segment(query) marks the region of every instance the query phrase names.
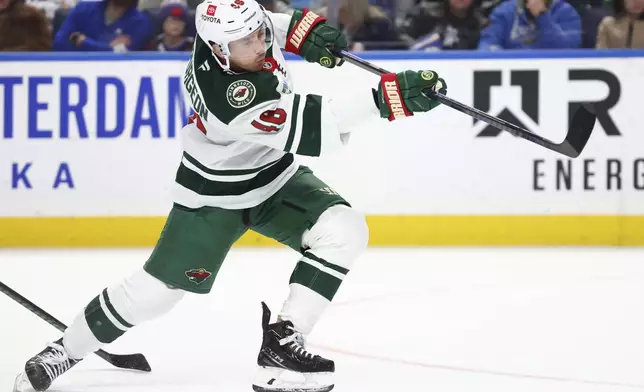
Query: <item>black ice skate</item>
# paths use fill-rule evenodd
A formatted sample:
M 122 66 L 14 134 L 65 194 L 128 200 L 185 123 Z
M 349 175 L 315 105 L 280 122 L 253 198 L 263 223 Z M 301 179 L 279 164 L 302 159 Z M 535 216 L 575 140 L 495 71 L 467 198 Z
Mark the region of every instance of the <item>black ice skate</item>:
M 266 304 L 262 302 L 263 314 L 262 324 L 263 330 L 263 340 L 261 349 L 258 356 L 258 373 L 252 388 L 258 392 L 327 392 L 332 390 L 334 386 L 332 379 L 335 368 L 334 362 L 308 352 L 304 349 L 304 339 L 301 333 L 297 332 L 290 321 L 281 321 L 273 324 L 269 324 L 271 313 Z
M 62 338 L 57 341 L 50 344 L 41 352 L 26 362 L 25 372 L 18 375 L 14 387 L 14 392 L 21 392 L 34 390 L 39 392 L 47 390 L 55 379 L 64 373 L 80 361 L 71 359 L 62 345 Z

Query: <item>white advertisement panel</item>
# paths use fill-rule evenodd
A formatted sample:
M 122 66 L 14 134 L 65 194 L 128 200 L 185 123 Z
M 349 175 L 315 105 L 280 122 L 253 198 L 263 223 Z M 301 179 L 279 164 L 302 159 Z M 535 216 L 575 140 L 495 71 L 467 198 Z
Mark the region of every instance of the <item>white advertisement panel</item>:
M 324 159 L 300 159 L 358 208 L 371 215 L 644 215 L 644 135 L 641 94 L 644 89 L 644 57 L 622 58 L 602 57 L 598 58 L 434 59 L 374 59 L 375 64 L 393 71 L 431 69 L 446 79 L 449 96 L 521 125 L 545 137 L 562 140 L 566 132 L 570 106 L 580 101 L 601 101 L 603 109 L 587 148 L 578 159 L 571 159 L 507 134 L 498 132 L 446 106 L 393 123 L 379 118 L 367 119 L 354 129 L 349 147 Z M 79 61 L 62 58 L 58 61 L 7 61 L 0 67 L 0 200 L 0 217 L 164 216 L 171 206 L 170 189 L 181 153 L 177 137 L 191 110 L 182 90 L 182 73 L 187 60 L 134 59 Z M 294 75 L 296 92 L 313 92 L 323 95 L 347 95 L 377 86 L 378 77 L 347 63 L 334 71 L 300 61 L 291 61 L 289 71 Z

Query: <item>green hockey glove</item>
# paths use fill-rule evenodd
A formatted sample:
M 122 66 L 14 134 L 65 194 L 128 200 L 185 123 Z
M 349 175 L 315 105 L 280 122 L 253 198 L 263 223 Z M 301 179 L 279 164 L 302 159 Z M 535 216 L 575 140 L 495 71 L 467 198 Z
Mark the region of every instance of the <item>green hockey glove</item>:
M 445 81 L 432 71 L 413 71 L 409 70 L 396 74 L 392 73 L 382 75 L 377 94 L 377 101 L 380 112 L 381 118 L 388 118 L 390 122 L 399 118 L 411 116 L 416 112 L 427 112 L 437 107 L 441 103 L 428 97 L 422 92 L 430 89 L 445 95 L 448 89 Z
M 306 9 L 302 10 L 295 10 L 292 16 L 288 31 L 285 49 L 289 52 L 296 54 L 304 58 L 308 62 L 317 63 L 327 68 L 333 68 L 342 65 L 343 60 L 336 58 L 331 51 L 332 49 L 341 50 L 346 50 L 348 46 L 346 39 L 343 33 L 334 27 L 326 24 L 326 19 Z

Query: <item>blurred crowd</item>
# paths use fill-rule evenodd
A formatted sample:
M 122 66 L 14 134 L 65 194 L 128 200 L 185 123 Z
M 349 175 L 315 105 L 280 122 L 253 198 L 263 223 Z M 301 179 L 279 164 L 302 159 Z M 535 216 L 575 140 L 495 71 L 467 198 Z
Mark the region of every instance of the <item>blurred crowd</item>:
M 289 0 L 257 0 L 266 8 L 275 12 L 290 13 L 295 9 L 309 8 L 327 17 L 330 22 L 344 30 L 353 51 L 376 50 L 484 50 L 529 49 L 616 48 L 644 48 L 644 0 Z M 194 9 L 201 0 L 0 0 L 0 51 L 191 51 L 195 34 Z

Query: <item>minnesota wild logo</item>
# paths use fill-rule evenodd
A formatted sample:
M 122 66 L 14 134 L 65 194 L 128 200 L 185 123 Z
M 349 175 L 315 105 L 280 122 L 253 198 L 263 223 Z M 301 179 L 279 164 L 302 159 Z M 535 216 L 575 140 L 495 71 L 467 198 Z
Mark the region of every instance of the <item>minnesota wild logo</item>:
M 247 106 L 255 99 L 256 93 L 256 89 L 254 85 L 249 81 L 245 80 L 239 80 L 234 82 L 228 87 L 227 94 L 227 99 L 230 105 L 236 108 L 242 108 Z
M 212 273 L 202 268 L 198 269 L 192 269 L 185 272 L 185 274 L 191 282 L 196 283 L 194 284 L 199 285 L 209 278 L 212 274 Z

